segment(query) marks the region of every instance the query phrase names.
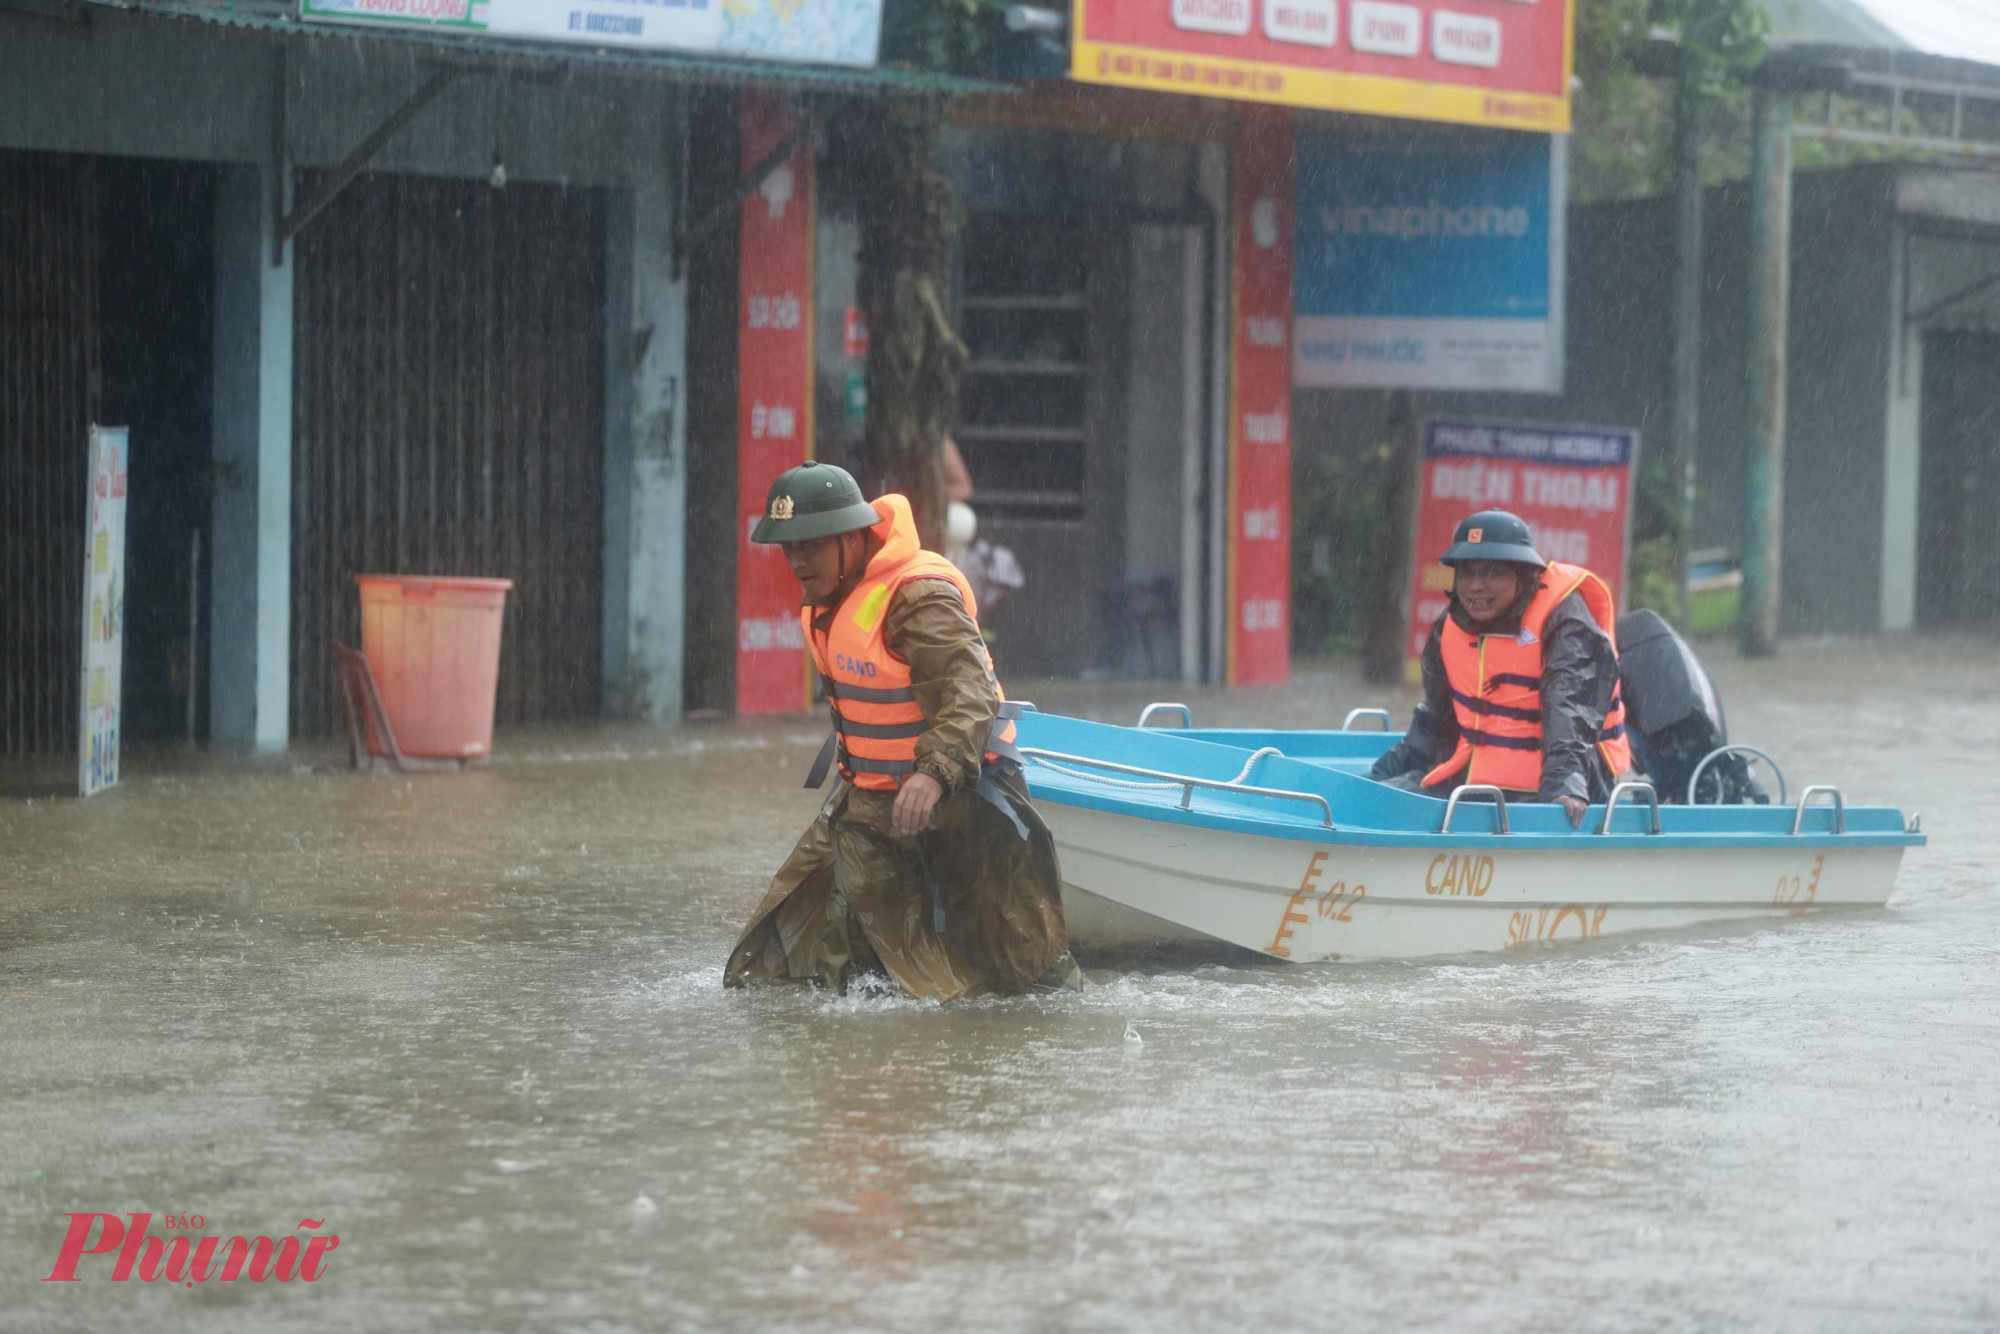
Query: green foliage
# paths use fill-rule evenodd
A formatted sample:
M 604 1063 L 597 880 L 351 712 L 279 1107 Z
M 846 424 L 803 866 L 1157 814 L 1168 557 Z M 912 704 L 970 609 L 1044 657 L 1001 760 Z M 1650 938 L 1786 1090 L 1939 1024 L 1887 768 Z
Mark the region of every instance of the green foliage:
M 1678 594 L 1679 586 L 1675 569 L 1678 544 L 1673 538 L 1661 536 L 1634 543 L 1630 552 L 1625 598 L 1627 610 L 1652 609 L 1671 621 L 1679 619 Z
M 1633 57 L 1648 33 L 1647 0 L 1576 0 L 1575 37 L 1576 86 L 1573 99 L 1575 130 L 1571 143 L 1571 195 L 1580 202 L 1595 202 L 1655 192 L 1663 158 L 1657 147 L 1670 132 L 1671 94 L 1636 71 Z
M 1683 77 L 1703 100 L 1710 100 L 1740 86 L 1747 75 L 1763 60 L 1769 25 L 1768 13 L 1756 0 L 1650 0 L 1649 17 L 1652 26 L 1674 37 L 1683 54 Z
M 1748 140 L 1745 77 L 1763 57 L 1769 17 L 1757 0 L 1577 0 L 1575 134 L 1572 143 L 1572 198 L 1587 202 L 1664 193 L 1670 184 L 1675 81 L 1641 74 L 1641 56 L 1654 37 L 1678 45 L 1683 53 L 1682 77 L 1704 120 L 1704 179 L 1728 179 L 1747 171 Z
M 884 0 L 881 54 L 882 63 L 971 77 L 984 77 L 990 73 L 992 51 L 1001 24 L 999 13 L 982 0 Z
M 1385 440 L 1354 450 L 1322 449 L 1294 457 L 1293 634 L 1296 651 L 1309 655 L 1352 653 L 1360 648 L 1377 596 L 1378 586 L 1396 566 L 1390 545 L 1407 537 L 1387 524 L 1381 499 L 1398 464 L 1396 443 Z
M 1680 489 L 1671 472 L 1666 452 L 1657 449 L 1642 452 L 1632 498 L 1631 528 L 1635 545 L 1656 537 L 1678 542 L 1682 536 L 1683 524 Z
M 1625 593 L 1627 609 L 1650 608 L 1677 623 L 1681 617 L 1676 560 L 1686 541 L 1686 516 L 1682 510 L 1680 489 L 1663 451 L 1642 453 L 1632 501 L 1631 530 L 1632 536 Z
M 1573 105 L 1575 127 L 1570 153 L 1570 197 L 1573 203 L 1598 203 L 1665 192 L 1671 134 L 1672 92 L 1667 86 L 1625 72 L 1626 77 L 1602 77 L 1584 82 L 1576 91 Z

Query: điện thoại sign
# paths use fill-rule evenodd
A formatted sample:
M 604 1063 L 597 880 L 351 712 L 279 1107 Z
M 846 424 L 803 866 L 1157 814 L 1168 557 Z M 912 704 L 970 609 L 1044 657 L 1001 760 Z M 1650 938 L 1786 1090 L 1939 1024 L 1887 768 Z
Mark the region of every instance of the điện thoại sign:
M 1073 0 L 1070 74 L 1078 81 L 1319 109 L 1556 133 L 1569 131 L 1574 0 Z
M 733 56 L 747 59 L 873 67 L 877 62 L 883 0 L 300 0 L 304 20 L 382 25 L 486 36 Z

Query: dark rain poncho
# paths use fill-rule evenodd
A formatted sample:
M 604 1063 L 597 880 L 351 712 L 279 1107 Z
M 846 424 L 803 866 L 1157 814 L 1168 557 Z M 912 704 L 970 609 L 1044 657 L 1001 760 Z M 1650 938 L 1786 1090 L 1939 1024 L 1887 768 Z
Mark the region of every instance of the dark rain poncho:
M 1573 593 L 1556 604 L 1543 627 L 1542 716 L 1543 773 L 1536 801 L 1549 802 L 1571 796 L 1590 801 L 1604 801 L 1616 776 L 1610 774 L 1596 744 L 1619 680 L 1617 655 L 1608 630 L 1599 627 L 1580 594 Z M 1433 625 L 1421 656 L 1424 699 L 1417 705 L 1405 737 L 1375 762 L 1369 776 L 1378 780 L 1412 783 L 1453 754 L 1460 730 L 1440 644 L 1447 616 L 1467 630 L 1478 629 L 1464 617 L 1454 599 Z M 1506 635 L 1519 631 L 1521 615 L 1536 589 L 1526 589 L 1519 605 L 1482 632 Z M 1441 792 L 1463 779 L 1461 775 L 1439 785 Z
M 1052 838 L 1031 805 L 1017 766 L 980 763 L 1001 701 L 986 666 L 980 634 L 950 583 L 918 579 L 900 588 L 884 622 L 886 643 L 911 667 L 914 688 L 930 729 L 917 741 L 917 766 L 945 788 L 927 831 L 914 840 L 895 834 L 890 817 L 896 795 L 838 783 L 779 871 L 727 961 L 725 986 L 763 979 L 814 982 L 838 991 L 859 974 L 883 971 L 911 996 L 939 999 L 1024 992 L 1067 964 L 1059 872 Z M 944 907 L 944 932 L 935 931 L 934 888 Z

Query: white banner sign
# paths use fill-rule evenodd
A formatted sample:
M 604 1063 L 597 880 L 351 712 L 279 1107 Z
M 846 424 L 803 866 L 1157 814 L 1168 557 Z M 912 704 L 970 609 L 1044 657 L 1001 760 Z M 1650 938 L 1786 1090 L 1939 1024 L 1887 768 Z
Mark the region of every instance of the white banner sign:
M 85 797 L 116 784 L 119 770 L 122 657 L 125 587 L 125 522 L 130 433 L 124 428 L 93 427 L 90 434 L 86 539 L 83 572 L 83 636 L 79 787 Z
M 777 61 L 873 66 L 877 58 L 883 0 L 302 0 L 301 15 L 308 20 L 366 23 L 482 35 L 582 43 L 594 46 L 675 50 Z

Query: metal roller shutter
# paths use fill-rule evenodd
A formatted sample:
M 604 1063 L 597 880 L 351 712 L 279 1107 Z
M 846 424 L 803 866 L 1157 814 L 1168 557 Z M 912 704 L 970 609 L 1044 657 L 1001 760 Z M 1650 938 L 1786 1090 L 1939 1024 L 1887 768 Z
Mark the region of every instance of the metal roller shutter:
M 355 181 L 301 237 L 296 258 L 293 519 L 293 731 L 300 736 L 329 735 L 340 728 L 329 641 L 358 642 L 357 573 L 455 574 L 512 578 L 496 714 L 502 724 L 596 718 L 601 704 L 604 206 L 598 191 L 375 174 Z
M 82 625 L 78 602 L 82 571 L 86 435 L 98 408 L 97 235 L 93 164 L 87 157 L 0 152 L 0 756 L 56 755 L 76 749 Z

